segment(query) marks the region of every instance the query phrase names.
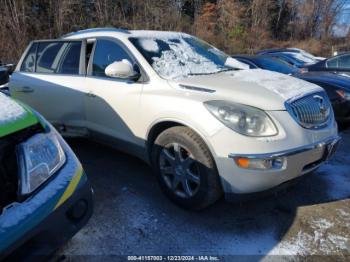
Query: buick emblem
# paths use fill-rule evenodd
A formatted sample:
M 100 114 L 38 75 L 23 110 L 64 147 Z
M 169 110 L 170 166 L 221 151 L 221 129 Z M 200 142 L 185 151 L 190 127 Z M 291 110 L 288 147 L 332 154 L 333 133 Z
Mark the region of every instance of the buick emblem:
M 318 103 L 320 111 L 320 113 L 324 116 L 326 115 L 327 109 L 324 98 L 322 96 L 316 95 L 313 97 L 316 102 Z

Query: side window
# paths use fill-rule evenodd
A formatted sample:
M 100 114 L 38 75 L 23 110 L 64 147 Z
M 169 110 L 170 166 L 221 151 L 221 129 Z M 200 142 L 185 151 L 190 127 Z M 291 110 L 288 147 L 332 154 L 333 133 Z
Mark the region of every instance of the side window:
M 326 66 L 329 68 L 335 68 L 339 67 L 338 62 L 339 58 L 338 57 L 336 58 L 330 59 L 326 62 Z
M 33 43 L 28 52 L 24 60 L 23 61 L 21 66 L 20 71 L 27 72 L 34 72 L 35 68 L 35 60 L 37 45 L 37 43 Z
M 59 68 L 56 73 L 65 74 L 79 74 L 80 61 L 81 47 L 81 42 L 71 42 L 73 43 L 68 43 L 61 60 Z
M 350 55 L 342 55 L 344 56 L 335 57 L 337 58 L 329 59 L 326 63 L 326 64 L 328 68 L 345 68 L 350 69 Z
M 37 52 L 37 56 L 36 61 L 37 61 L 36 68 L 36 72 L 41 73 L 54 73 L 57 69 L 59 64 L 59 60 L 62 55 L 65 48 L 65 43 L 61 42 L 40 42 L 39 45 Z
M 105 73 L 105 69 L 106 67 L 114 62 L 124 60 L 122 59 L 127 59 L 131 62 L 133 61 L 130 57 L 129 55 L 121 46 L 114 42 L 109 40 L 98 40 L 96 46 L 94 53 L 92 71 L 92 75 L 97 76 L 104 76 L 106 77 Z

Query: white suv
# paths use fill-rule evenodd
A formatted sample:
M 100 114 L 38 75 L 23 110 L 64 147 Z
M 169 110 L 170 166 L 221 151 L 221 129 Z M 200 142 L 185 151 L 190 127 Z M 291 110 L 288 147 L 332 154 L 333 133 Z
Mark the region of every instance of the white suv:
M 245 70 L 246 66 L 214 47 L 195 37 L 183 33 L 147 31 L 131 31 L 109 28 L 76 31 L 57 40 L 33 41 L 23 55 L 11 79 L 10 92 L 12 96 L 28 104 L 40 112 L 66 136 L 87 136 L 138 156 L 152 164 L 162 188 L 171 199 L 183 207 L 197 209 L 205 207 L 217 200 L 224 192 L 227 197 L 241 196 L 268 190 L 300 176 L 313 170 L 332 155 L 339 140 L 336 124 L 328 97 L 322 88 L 295 78 L 263 70 Z

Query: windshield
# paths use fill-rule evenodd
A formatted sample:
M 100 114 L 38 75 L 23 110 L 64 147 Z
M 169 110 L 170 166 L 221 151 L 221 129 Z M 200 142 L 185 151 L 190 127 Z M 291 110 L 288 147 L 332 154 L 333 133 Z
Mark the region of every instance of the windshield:
M 163 37 L 133 37 L 129 39 L 153 68 L 160 76 L 166 79 L 177 79 L 195 75 L 213 74 L 234 69 L 246 69 L 250 67 L 232 58 L 223 52 L 201 40 L 197 38 L 184 35 L 178 34 L 169 38 Z
M 299 70 L 298 69 L 279 59 L 275 58 L 259 58 L 257 62 L 261 68 L 268 70 L 277 72 L 285 74 L 293 74 L 299 72 Z
M 295 59 L 302 63 L 310 64 L 315 63 L 318 61 L 315 58 L 305 55 L 305 53 L 299 53 L 287 52 L 285 53 L 291 56 Z

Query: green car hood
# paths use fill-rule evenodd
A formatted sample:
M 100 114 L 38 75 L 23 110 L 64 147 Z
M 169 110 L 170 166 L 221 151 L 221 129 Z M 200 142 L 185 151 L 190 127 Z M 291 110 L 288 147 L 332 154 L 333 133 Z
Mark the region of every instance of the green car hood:
M 38 123 L 39 121 L 38 119 L 31 109 L 27 106 L 10 98 L 4 94 L 0 93 L 0 138 L 28 127 Z

